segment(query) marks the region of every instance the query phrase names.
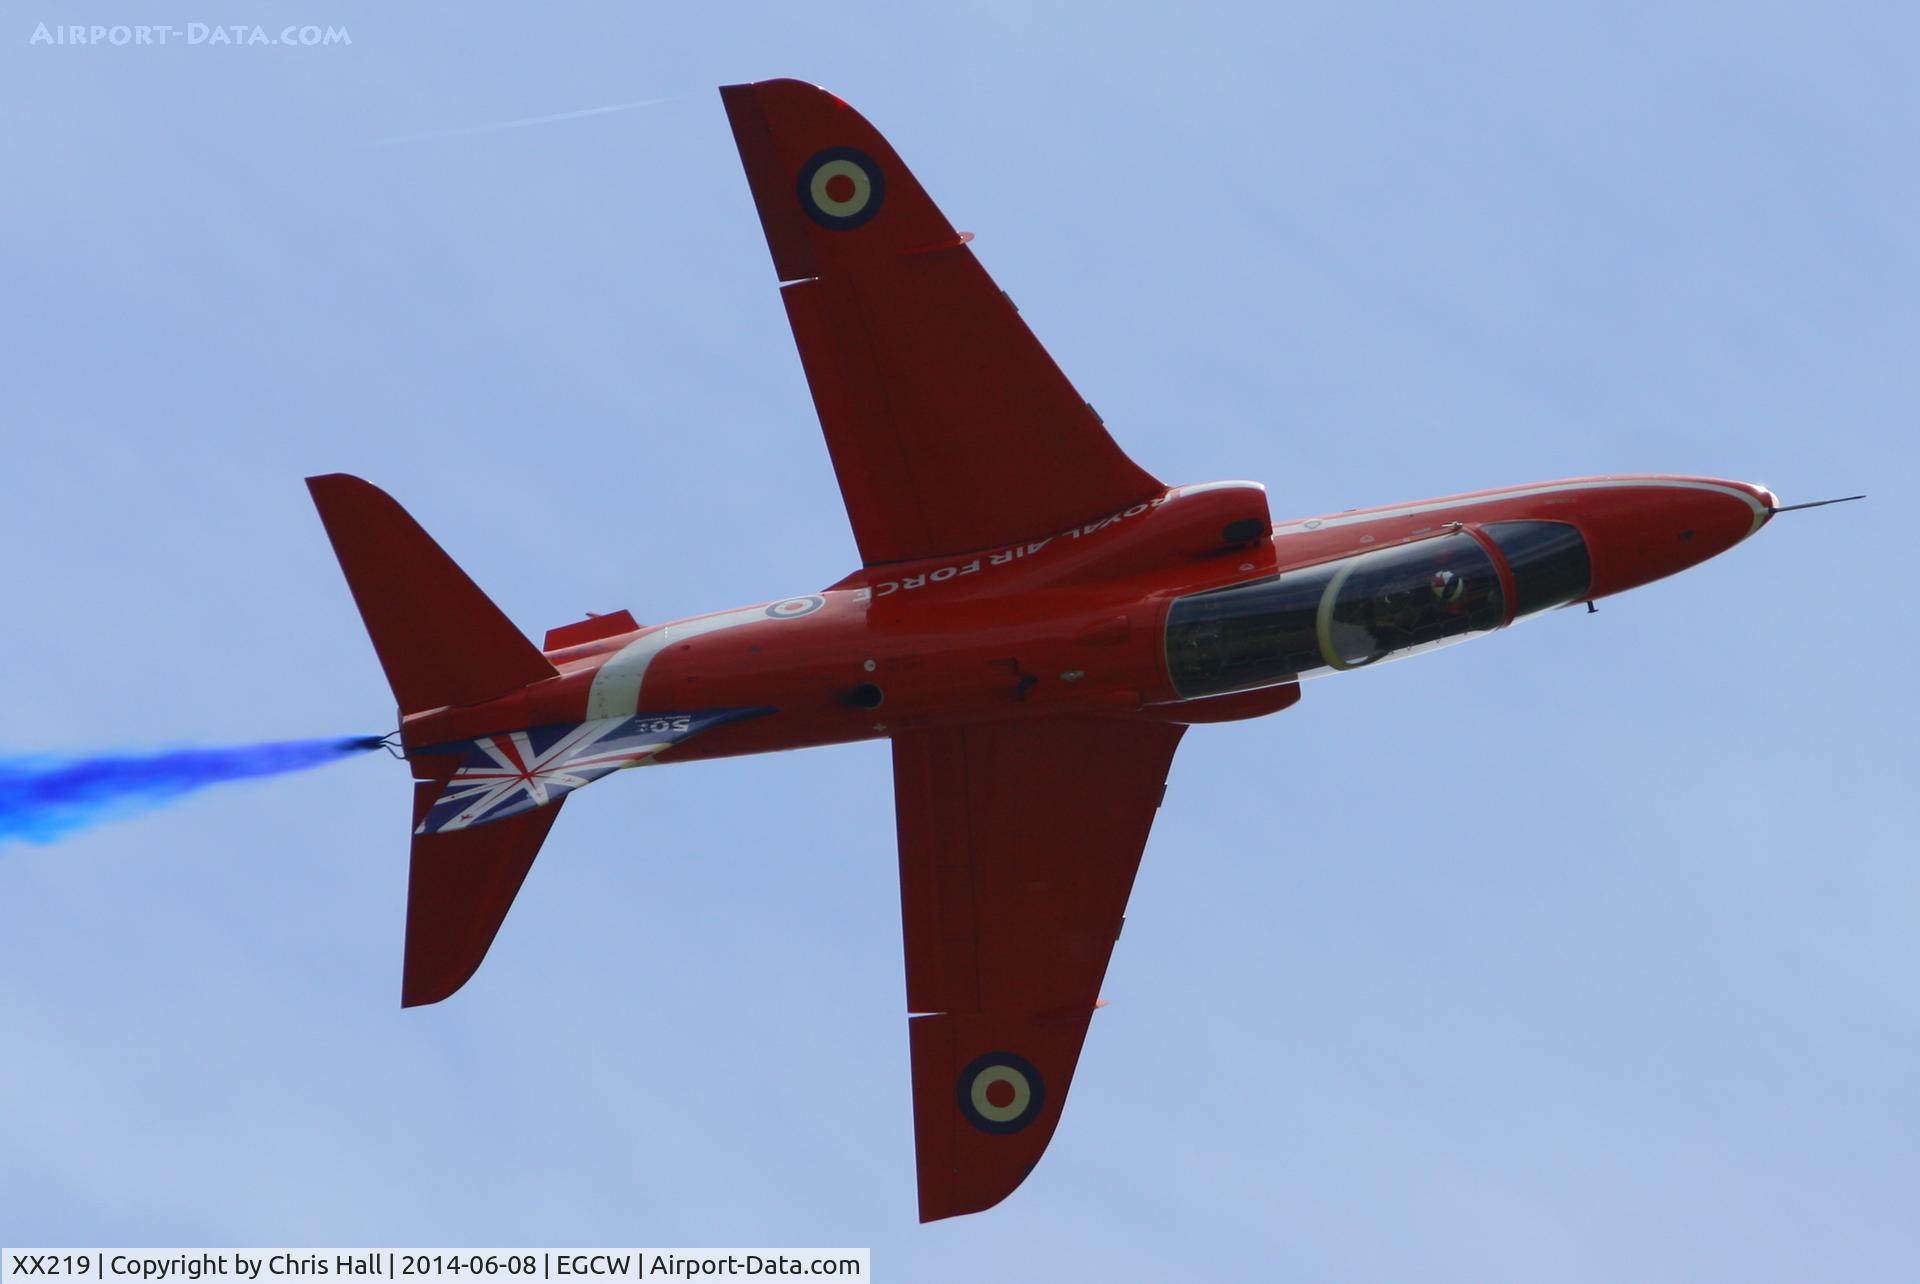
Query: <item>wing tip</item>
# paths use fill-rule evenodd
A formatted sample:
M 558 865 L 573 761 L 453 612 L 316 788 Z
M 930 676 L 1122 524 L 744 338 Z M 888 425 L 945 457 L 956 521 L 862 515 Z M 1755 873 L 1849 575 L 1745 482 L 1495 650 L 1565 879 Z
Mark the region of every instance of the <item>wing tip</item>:
M 989 1198 L 960 1199 L 956 1197 L 950 1185 L 931 1191 L 923 1181 L 919 1189 L 918 1222 L 925 1224 L 983 1212 L 998 1206 L 1020 1187 L 1037 1166 L 1037 1163 L 1027 1167 L 1010 1186 Z
M 792 281 L 818 274 L 818 266 L 809 238 L 784 205 L 779 156 L 763 95 L 764 86 L 797 82 L 772 81 L 722 86 L 719 91 L 779 281 Z
M 443 1001 L 459 990 L 472 975 L 471 970 L 467 975 L 450 984 L 442 982 L 433 984 L 417 983 L 410 979 L 403 981 L 400 1006 L 403 1010 L 432 1005 Z

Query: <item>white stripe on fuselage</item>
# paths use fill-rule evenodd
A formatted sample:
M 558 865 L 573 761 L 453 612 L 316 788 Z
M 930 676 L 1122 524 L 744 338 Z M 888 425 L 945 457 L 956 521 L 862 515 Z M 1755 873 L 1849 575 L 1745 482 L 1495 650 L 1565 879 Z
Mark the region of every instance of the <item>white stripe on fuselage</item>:
M 710 633 L 768 618 L 764 604 L 666 625 L 636 639 L 611 656 L 597 672 L 590 689 L 586 718 L 632 717 L 638 710 L 643 681 L 651 660 L 670 645 Z
M 1420 514 L 1513 499 L 1584 490 L 1630 488 L 1675 488 L 1716 492 L 1740 499 L 1753 510 L 1754 518 L 1749 534 L 1758 530 L 1768 517 L 1770 511 L 1745 491 L 1715 483 L 1659 479 L 1616 480 L 1572 482 L 1522 488 L 1503 492 L 1430 501 L 1395 508 L 1344 514 L 1338 516 L 1290 521 L 1276 526 L 1273 533 L 1276 537 Z

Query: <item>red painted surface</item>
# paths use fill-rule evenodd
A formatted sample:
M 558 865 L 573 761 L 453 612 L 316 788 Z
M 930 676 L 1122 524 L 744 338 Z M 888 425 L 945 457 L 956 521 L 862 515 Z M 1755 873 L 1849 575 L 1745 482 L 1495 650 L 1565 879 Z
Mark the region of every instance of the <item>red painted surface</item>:
M 1532 519 L 1569 523 L 1583 534 L 1593 563 L 1592 600 L 1662 578 L 1727 550 L 1765 523 L 1769 492 L 1751 484 L 1706 478 L 1651 476 L 1571 479 L 1281 523 L 1254 547 L 1226 548 L 1218 531 L 1247 504 L 1242 491 L 1166 492 L 1136 514 L 977 554 L 856 572 L 825 593 L 825 606 L 795 619 L 766 618 L 669 643 L 648 665 L 640 707 L 650 711 L 770 705 L 776 714 L 718 729 L 662 754 L 662 762 L 721 757 L 883 737 L 899 730 L 1074 713 L 1121 717 L 1178 700 L 1166 676 L 1161 623 L 1171 599 L 1439 534 L 1454 525 Z M 402 723 L 408 746 L 436 745 L 518 727 L 583 720 L 594 676 L 623 646 L 696 617 L 548 653 L 558 675 L 492 702 L 412 713 Z M 872 710 L 848 704 L 849 693 L 868 683 L 881 689 L 881 704 Z M 1220 720 L 1215 699 L 1190 702 L 1194 722 Z
M 1263 487 L 1243 481 L 1168 488 L 1127 458 L 883 137 L 839 99 L 795 81 L 722 90 L 863 565 L 822 592 L 640 628 L 625 611 L 559 626 L 535 649 L 391 498 L 355 477 L 312 478 L 312 491 L 398 700 L 416 784 L 414 827 L 424 831 L 443 791 L 453 812 L 470 805 L 454 788 L 479 739 L 537 727 L 589 733 L 649 713 L 655 730 L 702 711 L 704 731 L 633 751 L 661 764 L 887 737 L 893 748 L 920 1211 L 925 1221 L 988 1208 L 1017 1187 L 1047 1147 L 1059 1119 L 1174 752 L 1189 726 L 1263 716 L 1297 702 L 1303 677 L 1413 649 L 1416 624 L 1496 629 L 1514 619 L 1524 567 L 1510 566 L 1488 523 L 1552 522 L 1580 533 L 1585 578 L 1549 601 L 1593 601 L 1715 557 L 1759 529 L 1779 504 L 1764 487 L 1703 477 L 1619 476 L 1511 487 L 1272 524 Z M 559 809 L 557 801 L 498 821 L 415 833 L 403 1002 L 433 1003 L 455 992 L 477 968 Z M 1415 549 L 1367 562 L 1366 553 L 1439 539 L 1428 567 Z

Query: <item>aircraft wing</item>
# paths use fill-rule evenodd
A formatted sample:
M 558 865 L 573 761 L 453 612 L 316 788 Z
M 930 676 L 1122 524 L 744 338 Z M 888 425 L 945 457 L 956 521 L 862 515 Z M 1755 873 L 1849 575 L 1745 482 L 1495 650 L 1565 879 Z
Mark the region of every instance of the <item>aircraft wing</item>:
M 1083 716 L 895 732 L 893 745 L 908 997 L 909 1023 L 921 1221 L 929 1221 L 990 1208 L 1017 1187 L 1041 1157 L 1058 1122 L 1182 726 Z
M 782 286 L 782 294 L 863 561 L 867 566 L 984 549 L 1063 530 L 1107 515 L 1159 494 L 1165 487 L 1122 452 L 934 203 L 881 135 L 849 106 L 819 88 L 788 79 L 723 87 L 722 95 Z

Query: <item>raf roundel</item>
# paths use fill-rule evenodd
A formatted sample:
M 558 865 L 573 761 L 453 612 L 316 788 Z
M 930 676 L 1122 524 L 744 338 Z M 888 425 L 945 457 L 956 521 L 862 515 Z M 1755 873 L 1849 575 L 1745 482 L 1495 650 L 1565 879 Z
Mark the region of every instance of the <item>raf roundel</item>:
M 963 1116 L 977 1128 L 990 1133 L 1009 1134 L 1022 1130 L 1037 1117 L 1044 1103 L 1044 1085 L 1038 1070 L 1024 1058 L 1010 1052 L 991 1052 L 972 1061 L 963 1069 L 956 1084 L 958 1105 Z
M 766 607 L 764 612 L 767 617 L 775 619 L 791 619 L 813 613 L 824 605 L 825 599 L 819 595 L 808 595 L 779 602 Z
M 816 223 L 833 230 L 849 230 L 863 225 L 879 211 L 886 195 L 883 170 L 865 153 L 854 148 L 836 147 L 816 153 L 801 169 L 798 180 L 798 198 L 803 209 Z

